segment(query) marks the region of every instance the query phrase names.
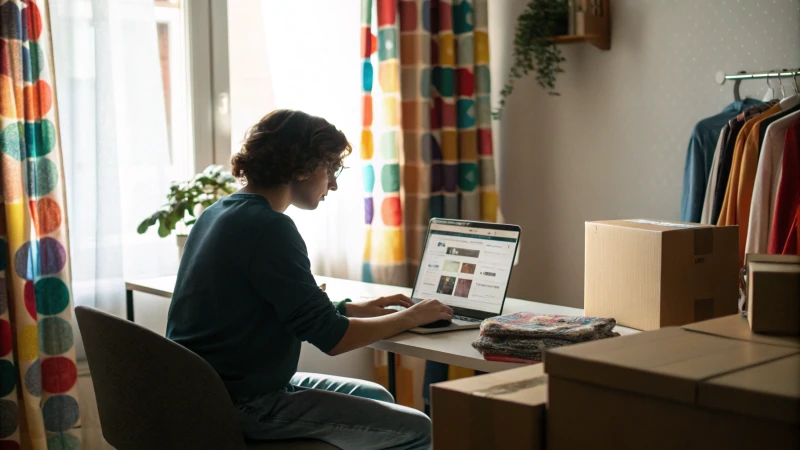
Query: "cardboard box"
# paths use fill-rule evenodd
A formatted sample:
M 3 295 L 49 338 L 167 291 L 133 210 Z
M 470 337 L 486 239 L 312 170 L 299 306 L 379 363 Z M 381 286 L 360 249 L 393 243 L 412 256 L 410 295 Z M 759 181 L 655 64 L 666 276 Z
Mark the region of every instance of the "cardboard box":
M 750 327 L 754 332 L 761 333 L 795 335 L 800 335 L 800 256 L 792 255 L 760 255 L 750 254 L 746 256 L 747 279 L 747 316 Z
M 658 222 L 646 220 L 616 220 L 618 221 L 587 222 L 585 228 L 585 286 L 584 307 L 586 316 L 614 317 L 619 325 L 642 330 L 653 330 L 668 326 L 677 326 L 736 313 L 738 309 L 738 227 L 719 227 L 691 224 Z
M 800 350 L 800 337 L 792 336 L 778 336 L 754 333 L 749 326 L 747 319 L 738 314 L 733 315 L 701 322 L 683 326 L 682 328 L 687 330 L 733 339 L 756 343 L 788 347 Z
M 798 448 L 800 442 L 800 388 L 800 349 L 790 345 L 771 345 L 740 339 L 735 339 L 679 328 L 666 328 L 660 330 L 570 346 L 548 351 L 545 355 L 545 368 L 548 374 L 549 402 L 547 425 L 548 450 L 586 448 L 601 449 L 731 449 Z M 717 320 L 713 327 L 724 329 Z M 738 328 L 740 322 L 727 321 Z
M 525 449 L 535 450 L 544 449 L 545 413 L 547 398 L 547 379 L 541 363 L 531 366 L 435 384 L 431 388 L 431 415 L 433 423 L 433 440 L 435 450 L 456 450 Z

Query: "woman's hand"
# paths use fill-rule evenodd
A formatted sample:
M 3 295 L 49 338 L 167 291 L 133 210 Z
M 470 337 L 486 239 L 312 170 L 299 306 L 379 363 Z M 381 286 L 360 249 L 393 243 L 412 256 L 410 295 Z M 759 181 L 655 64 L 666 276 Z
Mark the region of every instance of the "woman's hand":
M 399 294 L 387 297 L 383 297 L 370 301 L 354 303 L 347 303 L 345 307 L 347 316 L 357 318 L 364 318 L 377 317 L 397 312 L 395 309 L 389 309 L 386 307 L 394 306 L 398 306 L 406 308 L 410 308 L 415 304 L 406 296 Z
M 436 300 L 429 299 L 420 302 L 414 305 L 415 306 L 403 312 L 412 317 L 413 324 L 410 328 L 421 326 L 441 320 L 451 321 L 454 312 L 452 308 Z

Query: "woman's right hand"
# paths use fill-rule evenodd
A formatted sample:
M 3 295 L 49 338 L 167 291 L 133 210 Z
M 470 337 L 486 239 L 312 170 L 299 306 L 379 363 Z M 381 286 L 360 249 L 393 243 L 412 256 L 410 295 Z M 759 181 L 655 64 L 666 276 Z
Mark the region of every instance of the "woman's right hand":
M 410 328 L 414 328 L 441 320 L 452 321 L 453 309 L 437 300 L 430 299 L 422 301 L 407 309 L 406 311 L 412 319 L 413 324 Z

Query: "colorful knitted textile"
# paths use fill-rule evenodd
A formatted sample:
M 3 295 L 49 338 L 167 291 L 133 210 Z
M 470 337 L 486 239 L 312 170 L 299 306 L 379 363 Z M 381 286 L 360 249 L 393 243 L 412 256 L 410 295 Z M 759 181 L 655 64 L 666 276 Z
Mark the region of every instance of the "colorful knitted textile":
M 616 324 L 614 319 L 589 317 L 542 315 L 526 313 L 516 313 L 487 319 L 482 323 L 480 336 L 472 345 L 488 360 L 501 360 L 500 357 L 532 361 L 541 361 L 544 351 L 549 348 L 555 348 L 576 343 L 618 336 L 619 334 L 612 331 Z
M 521 312 L 485 319 L 481 325 L 481 335 L 497 337 L 532 338 L 544 339 L 549 338 L 575 342 L 580 342 L 597 339 L 597 336 L 611 332 L 616 325 L 616 321 L 612 319 L 577 316 L 543 315 Z

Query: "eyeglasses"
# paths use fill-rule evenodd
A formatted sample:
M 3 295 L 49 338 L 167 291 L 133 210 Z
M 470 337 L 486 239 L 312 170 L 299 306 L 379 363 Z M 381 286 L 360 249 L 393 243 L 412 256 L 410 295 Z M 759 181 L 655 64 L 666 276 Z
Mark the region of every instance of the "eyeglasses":
M 343 166 L 339 166 L 337 169 L 333 170 L 329 170 L 329 179 L 332 181 L 338 179 L 338 178 L 347 167 Z

